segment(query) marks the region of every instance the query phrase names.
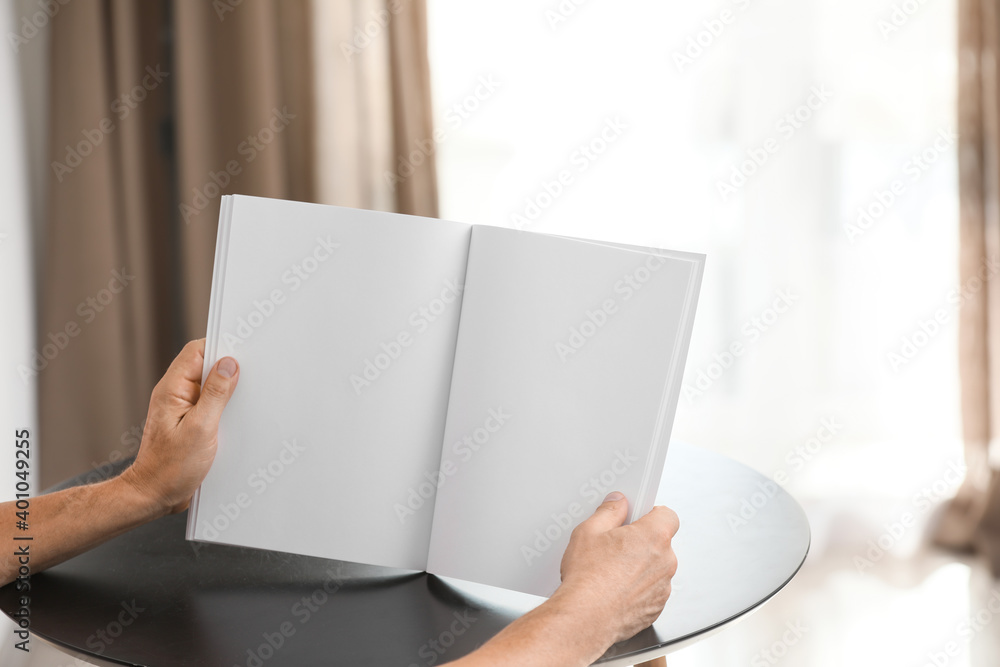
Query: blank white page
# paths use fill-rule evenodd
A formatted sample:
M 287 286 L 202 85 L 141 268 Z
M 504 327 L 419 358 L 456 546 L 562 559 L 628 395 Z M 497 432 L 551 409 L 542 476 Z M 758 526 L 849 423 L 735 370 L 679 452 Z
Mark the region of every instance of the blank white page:
M 438 492 L 428 566 L 429 572 L 539 595 L 550 595 L 559 583 L 559 564 L 573 526 L 591 514 L 609 491 L 621 491 L 630 499 L 633 518 L 652 508 L 677 402 L 704 261 L 703 255 L 672 253 L 667 257 L 594 243 L 478 225 L 473 231 L 442 459 L 445 481 Z
M 438 469 L 461 301 L 471 226 L 437 220 L 237 195 L 224 201 L 211 308 L 206 367 L 230 354 L 242 365 L 239 385 L 221 420 L 217 457 L 191 508 L 188 538 L 417 570 L 425 569 L 433 504 L 426 477 Z

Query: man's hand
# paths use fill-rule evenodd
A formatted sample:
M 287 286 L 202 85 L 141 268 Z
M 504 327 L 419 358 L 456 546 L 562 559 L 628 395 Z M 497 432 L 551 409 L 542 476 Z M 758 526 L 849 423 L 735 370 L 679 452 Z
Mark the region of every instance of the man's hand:
M 476 651 L 453 663 L 457 667 L 491 667 L 516 664 L 520 667 L 582 667 L 595 661 L 614 643 L 628 638 L 652 624 L 662 611 L 671 591 L 671 581 L 678 564 L 670 543 L 679 528 L 677 514 L 665 507 L 658 507 L 632 524 L 625 526 L 628 501 L 618 492 L 609 495 L 595 513 L 574 530 L 561 562 L 562 584 L 550 599 L 513 623 Z
M 186 509 L 194 492 L 208 473 L 216 453 L 219 421 L 223 410 L 235 390 L 239 376 L 238 364 L 230 357 L 223 358 L 212 368 L 203 388 L 201 382 L 204 359 L 205 339 L 189 342 L 172 363 L 152 393 L 140 449 L 135 463 L 120 476 L 166 512 L 175 513 Z
M 622 525 L 627 517 L 628 501 L 621 493 L 615 492 L 608 496 L 594 514 L 575 528 L 561 564 L 562 585 L 556 595 L 568 596 L 576 604 L 596 611 L 605 619 L 612 643 L 626 639 L 649 626 L 658 618 L 671 592 L 671 580 L 677 570 L 677 560 L 670 542 L 680 527 L 677 515 L 667 507 L 659 506 L 630 525 Z
M 74 487 L 30 499 L 34 533 L 31 568 L 33 572 L 39 572 L 138 526 L 172 512 L 179 512 L 187 507 L 194 492 L 207 474 L 215 456 L 218 426 L 223 409 L 233 394 L 240 372 L 234 359 L 224 358 L 215 365 L 202 389 L 201 378 L 204 356 L 204 339 L 188 343 L 153 390 L 142 441 L 136 461 L 119 476 L 103 482 Z M 9 583 L 17 576 L 19 566 L 16 555 L 11 551 L 5 556 L 0 555 L 0 586 Z M 0 542 L 12 544 L 14 523 L 0 523 Z M 14 513 L 14 502 L 0 504 L 0 512 Z

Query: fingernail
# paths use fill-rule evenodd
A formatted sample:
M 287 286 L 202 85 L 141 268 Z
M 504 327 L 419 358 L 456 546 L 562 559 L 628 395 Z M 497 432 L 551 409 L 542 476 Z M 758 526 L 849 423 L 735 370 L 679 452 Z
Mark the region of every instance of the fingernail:
M 608 494 L 604 500 L 604 502 L 612 502 L 622 500 L 625 496 L 621 493 L 616 491 Z
M 218 366 L 218 374 L 225 378 L 231 378 L 236 373 L 237 367 L 236 361 L 230 357 L 226 357 L 221 360 Z

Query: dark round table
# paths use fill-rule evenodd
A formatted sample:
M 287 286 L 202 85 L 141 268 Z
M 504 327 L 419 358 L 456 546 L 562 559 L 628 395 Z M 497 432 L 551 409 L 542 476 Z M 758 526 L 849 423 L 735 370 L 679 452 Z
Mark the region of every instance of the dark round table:
M 100 665 L 141 665 L 150 667 L 427 666 L 454 660 L 476 649 L 518 616 L 543 601 L 539 598 L 429 575 L 251 549 L 187 542 L 185 538 L 185 513 L 154 521 L 32 578 L 31 627 L 34 638 L 50 642 L 63 652 Z M 681 529 L 673 542 L 680 564 L 669 603 L 654 626 L 612 647 L 597 664 L 620 666 L 651 660 L 711 634 L 763 604 L 793 578 L 807 556 L 810 534 L 804 511 L 781 487 L 742 464 L 690 445 L 671 443 L 657 502 L 674 508 L 681 519 Z M 0 588 L 0 608 L 9 616 L 17 606 L 14 587 Z M 86 474 L 51 490 L 85 483 Z

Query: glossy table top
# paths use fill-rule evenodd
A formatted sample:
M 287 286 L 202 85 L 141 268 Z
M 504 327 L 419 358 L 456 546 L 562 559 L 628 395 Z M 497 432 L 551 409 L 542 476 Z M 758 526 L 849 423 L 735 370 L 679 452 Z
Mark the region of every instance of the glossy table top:
M 230 666 L 263 667 L 327 665 L 420 666 L 452 661 L 470 652 L 543 599 L 429 575 L 235 547 L 191 543 L 184 540 L 185 513 L 152 522 L 32 578 L 31 626 L 34 636 L 53 643 L 63 651 L 98 664 L 204 667 Z M 674 545 L 680 563 L 671 598 L 655 626 L 611 648 L 598 664 L 615 666 L 650 660 L 715 631 L 758 607 L 782 588 L 801 567 L 809 547 L 809 527 L 801 507 L 777 485 L 743 465 L 696 447 L 672 442 L 657 502 L 674 508 L 682 520 Z M 13 585 L 0 589 L 0 608 L 9 615 L 17 604 Z

